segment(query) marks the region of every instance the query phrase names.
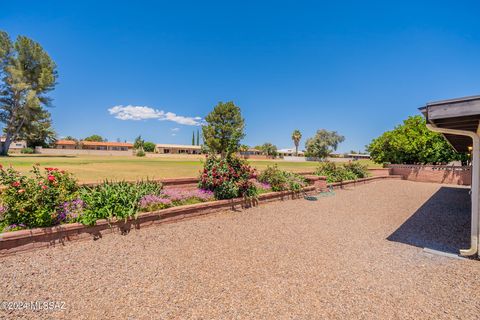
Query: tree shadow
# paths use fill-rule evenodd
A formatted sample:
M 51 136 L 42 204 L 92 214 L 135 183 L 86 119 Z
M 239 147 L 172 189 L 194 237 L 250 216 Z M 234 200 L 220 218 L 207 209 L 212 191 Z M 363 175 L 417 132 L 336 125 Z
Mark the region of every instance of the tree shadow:
M 471 202 L 468 188 L 442 187 L 397 229 L 386 240 L 398 242 L 422 248 L 428 248 L 440 251 L 458 254 L 459 250 L 469 248 L 470 240 L 471 206 Z

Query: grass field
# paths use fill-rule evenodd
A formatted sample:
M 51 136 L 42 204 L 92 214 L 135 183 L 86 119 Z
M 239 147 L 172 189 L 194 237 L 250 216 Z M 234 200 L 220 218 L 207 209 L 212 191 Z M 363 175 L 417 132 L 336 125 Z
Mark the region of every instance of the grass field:
M 0 163 L 4 166 L 12 166 L 17 170 L 23 172 L 28 172 L 31 168 L 33 164 L 38 163 L 42 167 L 56 167 L 74 173 L 81 182 L 97 182 L 105 179 L 120 180 L 132 180 L 150 178 L 161 178 L 190 177 L 198 175 L 199 171 L 202 166 L 201 158 L 183 157 L 149 157 L 141 158 L 137 157 L 109 156 L 40 156 L 17 155 L 4 158 L 0 158 Z M 317 162 L 287 162 L 280 160 L 251 160 L 251 165 L 260 170 L 275 163 L 282 169 L 294 172 L 305 171 L 313 171 L 317 166 Z M 369 161 L 361 161 L 372 166 L 377 166 Z

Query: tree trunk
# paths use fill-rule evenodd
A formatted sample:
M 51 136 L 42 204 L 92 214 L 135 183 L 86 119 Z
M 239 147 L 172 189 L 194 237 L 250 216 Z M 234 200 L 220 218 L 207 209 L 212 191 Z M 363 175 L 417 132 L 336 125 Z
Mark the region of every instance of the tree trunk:
M 0 156 L 6 156 L 8 155 L 8 151 L 12 140 L 11 139 L 11 134 L 7 133 L 6 136 L 5 142 L 3 142 L 1 148 L 0 152 Z
M 22 118 L 22 119 L 19 125 L 13 134 L 7 131 L 5 141 L 2 145 L 2 147 L 0 151 L 0 156 L 7 156 L 9 148 L 12 142 L 13 141 L 17 138 L 20 131 L 25 122 L 25 118 Z
M 296 143 L 295 148 L 296 146 L 296 151 L 295 155 L 298 156 L 298 146 Z

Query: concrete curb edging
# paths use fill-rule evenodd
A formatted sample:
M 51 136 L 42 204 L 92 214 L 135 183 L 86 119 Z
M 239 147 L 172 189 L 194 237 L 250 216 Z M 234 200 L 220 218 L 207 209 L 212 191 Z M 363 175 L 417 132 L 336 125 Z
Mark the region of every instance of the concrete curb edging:
M 165 223 L 170 223 L 224 210 L 238 210 L 273 201 L 284 200 L 299 198 L 305 193 L 310 194 L 319 190 L 314 184 L 303 188 L 303 192 L 296 193 L 289 191 L 273 192 L 262 194 L 255 200 L 248 200 L 241 198 L 226 200 L 219 200 L 189 205 L 178 206 L 151 212 L 141 213 L 135 218 L 117 221 L 98 220 L 94 226 L 86 226 L 79 223 L 66 224 L 52 227 L 13 231 L 0 234 L 0 256 L 10 255 L 16 253 L 64 244 L 66 242 L 102 238 L 104 234 L 115 233 L 126 234 L 133 230 Z M 349 185 L 363 184 L 377 180 L 390 179 L 401 179 L 401 176 L 377 176 L 351 181 L 328 184 L 334 188 L 342 188 Z

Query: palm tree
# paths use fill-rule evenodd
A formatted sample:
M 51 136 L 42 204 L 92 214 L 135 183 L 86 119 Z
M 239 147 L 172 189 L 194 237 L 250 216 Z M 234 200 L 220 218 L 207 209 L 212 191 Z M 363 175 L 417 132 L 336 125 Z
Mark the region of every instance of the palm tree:
M 296 151 L 296 156 L 298 156 L 298 148 L 300 141 L 302 137 L 302 136 L 301 132 L 297 129 L 293 131 L 292 135 L 292 139 L 295 145 Z

